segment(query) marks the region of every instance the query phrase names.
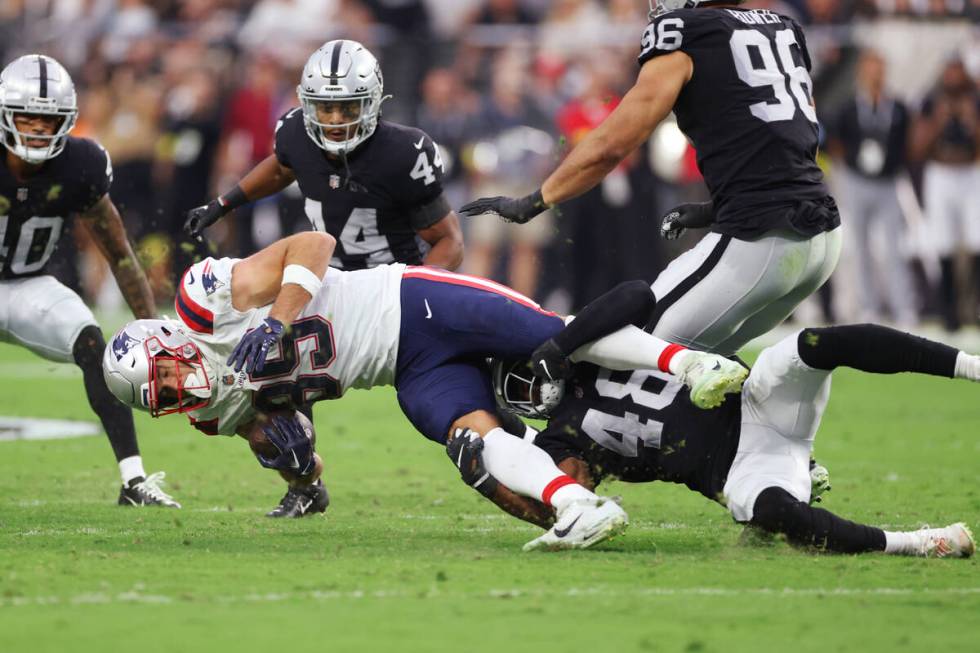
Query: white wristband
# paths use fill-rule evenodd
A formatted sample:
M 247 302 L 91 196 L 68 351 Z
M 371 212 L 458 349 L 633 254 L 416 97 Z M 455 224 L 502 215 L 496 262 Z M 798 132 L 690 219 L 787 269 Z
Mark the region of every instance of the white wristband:
M 308 292 L 312 297 L 316 297 L 322 286 L 322 280 L 313 272 L 304 266 L 296 264 L 290 264 L 283 269 L 282 285 L 290 284 L 294 284 L 298 285 Z

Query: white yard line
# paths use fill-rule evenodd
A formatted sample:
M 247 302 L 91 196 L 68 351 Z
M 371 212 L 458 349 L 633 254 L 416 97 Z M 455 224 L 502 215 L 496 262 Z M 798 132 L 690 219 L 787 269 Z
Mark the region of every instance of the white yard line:
M 931 588 L 892 588 L 888 587 L 868 588 L 731 588 L 709 587 L 672 588 L 664 587 L 641 587 L 625 589 L 593 588 L 571 588 L 560 590 L 545 588 L 528 588 L 494 589 L 476 592 L 447 592 L 434 587 L 422 593 L 416 589 L 323 591 L 316 590 L 301 592 L 227 594 L 211 597 L 195 596 L 194 602 L 205 601 L 217 604 L 253 604 L 320 601 L 342 601 L 364 599 L 393 599 L 538 598 L 624 597 L 632 598 L 683 597 L 700 596 L 734 598 L 756 597 L 793 598 L 832 597 L 918 596 L 967 596 L 980 595 L 980 587 L 965 587 L 941 589 Z M 137 589 L 119 593 L 89 592 L 66 596 L 0 597 L 0 608 L 16 607 L 127 604 L 168 604 L 186 602 L 184 596 L 145 593 Z

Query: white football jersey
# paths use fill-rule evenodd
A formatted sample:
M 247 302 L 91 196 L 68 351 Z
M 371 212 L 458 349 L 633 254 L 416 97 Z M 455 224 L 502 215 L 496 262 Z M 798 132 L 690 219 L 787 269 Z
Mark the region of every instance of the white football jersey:
M 193 426 L 208 434 L 233 435 L 237 427 L 252 420 L 257 412 L 339 397 L 349 388 L 367 388 L 394 383 L 401 317 L 400 286 L 404 265 L 382 265 L 372 269 L 346 272 L 329 268 L 320 291 L 303 309 L 278 345 L 269 350 L 263 370 L 257 374 L 237 373 L 225 363 L 243 336 L 266 318 L 272 305 L 240 313 L 232 307 L 231 277 L 237 258 L 207 258 L 189 268 L 181 280 L 174 304 L 181 323 L 200 348 L 208 367 L 212 395 L 207 406 L 189 413 Z

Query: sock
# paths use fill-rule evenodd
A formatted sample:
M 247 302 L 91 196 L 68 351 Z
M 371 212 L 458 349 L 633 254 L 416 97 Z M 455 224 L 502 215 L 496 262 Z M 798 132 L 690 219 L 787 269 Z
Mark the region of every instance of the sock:
M 73 357 L 83 374 L 84 385 L 90 406 L 99 418 L 110 442 L 117 461 L 139 455 L 131 409 L 117 400 L 107 388 L 103 373 L 101 360 L 106 345 L 100 329 L 94 326 L 87 326 L 82 330 L 73 347 Z
M 959 351 L 953 347 L 883 326 L 870 324 L 859 324 L 821 328 L 806 328 L 800 332 L 797 343 L 800 359 L 814 369 L 832 370 L 839 366 L 845 366 L 872 373 L 887 374 L 902 372 L 913 372 L 953 378 Z
M 886 550 L 887 537 L 881 529 L 849 521 L 823 509 L 815 508 L 797 499 L 780 487 L 768 487 L 760 494 L 755 503 L 751 523 L 771 532 L 782 533 L 794 544 L 812 546 L 839 553 L 855 553 Z
M 913 555 L 915 552 L 915 539 L 911 532 L 897 532 L 883 531 L 885 536 L 885 547 L 884 552 L 888 554 L 899 555 Z
M 955 364 L 954 377 L 957 378 L 980 382 L 980 356 L 971 355 L 961 351 L 957 355 Z
M 577 483 L 569 476 L 560 471 L 546 452 L 530 443 L 499 428 L 495 428 L 484 436 L 483 461 L 487 471 L 501 483 L 514 492 L 539 500 L 560 510 L 570 501 L 578 499 L 596 499 L 596 495 Z
M 118 464 L 123 484 L 127 485 L 132 479 L 140 477 L 145 478 L 146 474 L 142 462 L 141 456 L 140 455 L 130 456 L 119 461 Z
M 656 369 L 666 372 L 672 372 L 672 362 L 679 353 L 688 351 L 685 347 L 665 341 L 632 325 L 623 328 L 610 335 L 578 348 L 569 357 L 572 362 L 588 362 L 613 370 Z
M 590 342 L 612 333 L 626 325 L 642 326 L 649 320 L 656 303 L 652 290 L 644 281 L 637 280 L 622 283 L 591 302 L 575 315 L 574 321 L 569 322 L 565 328 L 553 337 L 561 352 L 572 352 Z

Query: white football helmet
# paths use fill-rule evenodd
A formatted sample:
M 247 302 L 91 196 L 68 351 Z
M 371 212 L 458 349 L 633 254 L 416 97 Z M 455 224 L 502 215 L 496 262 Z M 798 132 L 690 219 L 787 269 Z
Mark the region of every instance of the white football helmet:
M 496 398 L 499 406 L 511 412 L 533 418 L 548 419 L 552 410 L 560 404 L 564 396 L 565 380 L 551 381 L 535 376 L 527 360 L 518 360 L 508 361 L 494 358 L 491 362 L 491 370 Z
M 134 408 L 150 412 L 153 417 L 198 409 L 206 405 L 211 395 L 211 384 L 206 363 L 199 349 L 176 322 L 158 319 L 143 319 L 130 322 L 114 335 L 103 356 L 103 371 L 108 388 L 120 401 Z M 158 366 L 162 361 L 175 361 L 177 391 L 159 386 Z
M 297 92 L 302 108 L 306 131 L 315 144 L 331 154 L 349 153 L 373 134 L 376 129 L 382 103 L 386 98 L 383 94 L 383 77 L 377 60 L 363 44 L 350 40 L 334 40 L 326 43 L 312 54 L 305 65 Z M 336 123 L 324 122 L 328 108 L 339 106 L 344 121 Z M 327 136 L 331 130 L 343 130 L 345 136 L 339 140 L 333 140 Z
M 58 156 L 65 147 L 67 136 L 76 123 L 78 114 L 77 98 L 74 85 L 67 71 L 54 59 L 46 55 L 32 54 L 19 57 L 0 72 L 0 127 L 3 133 L 3 143 L 6 148 L 28 163 L 37 164 Z M 19 132 L 13 119 L 16 114 L 37 114 L 61 116 L 61 122 L 53 135 L 38 135 Z M 27 139 L 47 141 L 46 147 L 27 147 Z

